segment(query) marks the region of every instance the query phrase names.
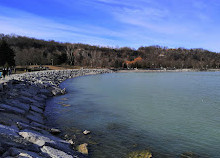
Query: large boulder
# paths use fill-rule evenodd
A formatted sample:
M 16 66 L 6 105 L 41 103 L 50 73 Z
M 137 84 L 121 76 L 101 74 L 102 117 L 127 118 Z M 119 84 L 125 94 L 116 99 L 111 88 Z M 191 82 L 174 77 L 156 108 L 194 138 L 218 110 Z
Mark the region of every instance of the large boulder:
M 11 98 L 15 98 L 19 96 L 20 94 L 18 90 L 16 89 L 11 89 L 8 93 L 8 94 L 10 97 Z
M 22 103 L 18 100 L 16 99 L 8 99 L 4 101 L 7 103 L 7 104 L 12 106 L 26 111 L 26 112 L 29 111 L 30 107 L 28 104 Z
M 12 127 L 1 125 L 0 126 L 0 143 L 2 147 L 2 148 L 7 149 L 11 147 L 15 147 L 25 149 L 36 152 L 39 152 L 39 148 L 35 145 L 34 144 L 29 142 L 29 141 L 23 139 L 18 133 L 18 129 Z
M 42 116 L 38 115 L 35 115 L 30 113 L 25 117 L 28 119 L 32 122 L 32 121 L 42 124 L 44 124 L 44 121 Z
M 46 142 L 52 143 L 56 143 L 54 141 L 47 137 L 37 132 L 30 130 L 24 129 L 26 130 L 24 130 L 20 132 L 19 133 L 20 137 L 21 136 L 26 140 L 30 142 L 39 146 L 41 146 L 45 145 Z
M 0 109 L 2 109 L 2 111 L 5 111 L 17 114 L 24 115 L 25 114 L 25 110 L 23 110 L 19 108 L 14 107 L 6 104 L 0 104 Z
M 14 125 L 18 122 L 22 122 L 28 124 L 30 121 L 23 116 L 22 115 L 18 115 L 10 113 L 9 114 L 6 110 L 5 112 L 1 111 L 0 118 L 0 123 L 6 125 Z
M 40 89 L 39 92 L 39 94 L 43 95 L 47 97 L 51 96 L 51 92 L 47 89 Z
M 30 92 L 26 91 L 24 91 L 24 90 L 20 92 L 21 95 L 27 97 L 33 97 L 33 96 Z
M 73 156 L 66 153 L 60 150 L 53 148 L 49 146 L 43 146 L 41 149 L 42 152 L 46 154 L 52 158 L 75 158 Z
M 18 99 L 22 102 L 28 104 L 37 104 L 39 103 L 35 100 L 31 98 L 23 96 L 20 96 Z
M 49 98 L 45 95 L 40 93 L 39 95 L 38 93 L 38 97 L 45 99 Z
M 45 104 L 40 102 L 35 102 L 30 105 L 32 105 L 37 107 L 43 109 L 45 108 Z
M 44 158 L 37 153 L 26 150 L 24 150 L 17 148 L 11 147 L 13 148 L 11 148 L 7 151 L 8 152 L 4 154 L 4 158 L 6 156 L 11 156 L 21 158 Z
M 50 146 L 57 149 L 67 152 L 72 152 L 72 148 L 71 150 L 70 145 L 68 142 L 57 137 L 55 137 L 52 135 L 46 134 L 42 134 L 38 132 L 30 130 L 24 130 L 20 132 L 19 131 L 19 136 L 20 135 L 26 140 L 30 142 L 39 146 L 43 146 L 45 145 Z
M 41 129 L 49 131 L 50 129 L 46 126 L 37 122 L 34 122 L 34 121 L 29 124 L 34 127 L 41 128 Z
M 0 124 L 0 136 L 5 137 L 6 137 L 20 138 L 20 136 L 18 134 L 18 129 L 11 127 L 3 125 Z
M 17 122 L 16 124 L 19 129 L 19 130 L 23 130 L 28 129 L 40 132 L 43 132 L 43 129 L 37 127 L 31 126 L 31 125 L 20 122 Z
M 31 107 L 31 110 L 39 113 L 43 114 L 43 109 L 38 107 L 34 105 L 29 106 Z

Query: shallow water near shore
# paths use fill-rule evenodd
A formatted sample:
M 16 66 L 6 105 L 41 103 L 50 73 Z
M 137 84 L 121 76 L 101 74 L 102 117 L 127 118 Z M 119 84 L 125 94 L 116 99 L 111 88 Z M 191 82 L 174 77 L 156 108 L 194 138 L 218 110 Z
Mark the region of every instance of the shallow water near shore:
M 219 124 L 220 116 L 220 72 L 161 72 L 159 73 L 117 73 L 96 75 L 79 77 L 67 80 L 60 85 L 62 88 L 66 88 L 68 93 L 64 95 L 52 98 L 47 102 L 46 113 L 50 124 L 57 126 L 65 133 L 69 135 L 73 135 L 74 128 L 90 130 L 93 142 L 99 142 L 89 145 L 90 157 L 95 158 L 123 158 L 131 151 L 150 149 L 155 157 L 178 157 L 181 153 L 188 152 L 192 152 L 203 157 L 219 158 L 220 154 L 220 128 Z

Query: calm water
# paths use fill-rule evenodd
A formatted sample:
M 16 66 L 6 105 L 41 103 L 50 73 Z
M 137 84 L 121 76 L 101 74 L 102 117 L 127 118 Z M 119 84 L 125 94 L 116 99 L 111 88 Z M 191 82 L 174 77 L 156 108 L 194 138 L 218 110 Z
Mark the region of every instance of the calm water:
M 184 72 L 176 73 L 163 72 L 161 73 L 118 73 L 89 76 L 85 76 L 67 80 L 60 86 L 67 88 L 68 94 L 61 96 L 52 98 L 48 103 L 46 112 L 49 118 L 53 120 L 51 123 L 57 126 L 70 135 L 73 135 L 71 128 L 86 129 L 92 131 L 91 135 L 93 140 L 100 143 L 97 145 L 90 145 L 91 158 L 118 158 L 125 157 L 131 151 L 148 149 L 152 150 L 155 157 L 178 157 L 181 153 L 190 151 L 204 157 L 220 158 L 220 72 Z M 61 106 L 60 102 L 71 105 L 69 107 Z M 62 98 L 69 98 L 67 100 Z

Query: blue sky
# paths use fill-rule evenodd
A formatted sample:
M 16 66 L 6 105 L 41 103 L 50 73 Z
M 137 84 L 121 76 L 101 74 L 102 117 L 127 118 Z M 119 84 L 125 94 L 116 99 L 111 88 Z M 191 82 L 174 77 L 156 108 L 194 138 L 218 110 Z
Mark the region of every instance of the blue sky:
M 48 40 L 53 40 L 62 42 L 83 43 L 94 45 L 117 47 L 127 46 L 133 48 L 137 48 L 141 46 L 157 45 L 166 46 L 173 48 L 183 47 L 188 48 L 202 48 L 214 51 L 220 52 L 220 0 L 120 0 L 33 0 L 0 0 L 0 33 L 11 34 L 11 33 Z

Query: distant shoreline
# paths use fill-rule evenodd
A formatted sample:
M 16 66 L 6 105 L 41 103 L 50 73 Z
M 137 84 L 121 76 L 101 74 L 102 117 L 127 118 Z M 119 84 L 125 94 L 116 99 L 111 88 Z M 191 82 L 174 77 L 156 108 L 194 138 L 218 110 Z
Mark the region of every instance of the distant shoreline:
M 139 73 L 144 72 L 207 72 L 220 71 L 220 69 L 209 69 L 205 70 L 193 69 L 183 69 L 167 70 L 162 69 L 160 70 L 154 70 L 138 69 L 130 69 L 126 70 L 114 70 L 116 71 L 114 72 L 121 73 L 138 72 L 136 73 L 141 72 Z

